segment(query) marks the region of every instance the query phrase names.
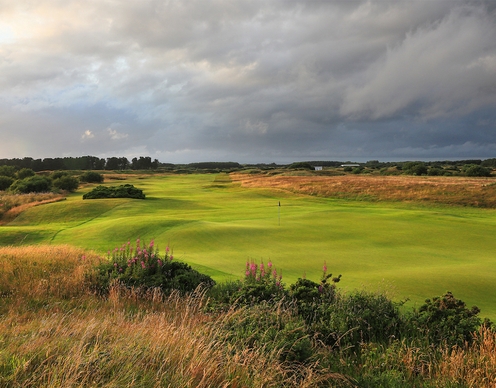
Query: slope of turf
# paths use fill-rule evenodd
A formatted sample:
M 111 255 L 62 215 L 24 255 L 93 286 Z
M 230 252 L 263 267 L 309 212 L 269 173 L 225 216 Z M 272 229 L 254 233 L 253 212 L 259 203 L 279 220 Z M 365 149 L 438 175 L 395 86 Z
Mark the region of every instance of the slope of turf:
M 496 256 L 496 210 L 447 207 L 432 207 L 398 204 L 356 202 L 313 197 L 259 189 L 244 189 L 229 183 L 228 179 L 212 175 L 188 175 L 184 176 L 156 176 L 144 179 L 129 179 L 125 182 L 144 190 L 147 200 L 114 199 L 82 200 L 81 195 L 92 188 L 87 187 L 70 196 L 67 201 L 32 208 L 21 214 L 14 222 L 0 228 L 1 245 L 46 242 L 54 244 L 70 244 L 105 252 L 129 240 L 153 238 L 162 250 L 169 244 L 174 250 L 174 255 L 219 280 L 242 277 L 246 260 L 270 261 L 283 270 L 283 280 L 289 284 L 304 275 L 313 280 L 319 279 L 324 260 L 332 273 L 344 275 L 341 286 L 348 289 L 365 286 L 371 289 L 391 289 L 396 299 L 408 298 L 417 303 L 426 298 L 442 294 L 448 290 L 471 305 L 476 303 L 482 310 L 482 315 L 496 318 Z

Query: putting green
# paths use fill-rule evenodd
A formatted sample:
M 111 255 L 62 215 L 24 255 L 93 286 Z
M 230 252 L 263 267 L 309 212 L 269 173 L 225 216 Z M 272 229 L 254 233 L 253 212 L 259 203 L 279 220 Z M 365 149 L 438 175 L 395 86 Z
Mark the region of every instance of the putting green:
M 133 178 L 126 181 L 145 191 L 146 201 L 124 199 L 82 200 L 82 194 L 92 188 L 87 187 L 69 196 L 66 201 L 30 208 L 10 224 L 0 227 L 0 244 L 69 244 L 99 251 L 103 254 L 129 240 L 133 241 L 139 237 L 147 241 L 153 238 L 162 253 L 168 244 L 173 248 L 174 256 L 213 276 L 217 281 L 242 278 L 246 260 L 271 261 L 283 272 L 283 281 L 288 284 L 303 276 L 317 281 L 321 275 L 322 264 L 326 261 L 330 272 L 343 275 L 340 285 L 343 289 L 366 288 L 373 290 L 387 290 L 396 300 L 410 298 L 411 304 L 451 291 L 470 306 L 475 304 L 482 309 L 481 315 L 496 319 L 496 210 L 414 205 L 396 203 L 372 203 L 320 198 L 264 189 L 247 189 L 231 184 L 225 176 L 207 175 L 162 175 L 141 179 Z M 109 184 L 123 184 L 118 181 Z

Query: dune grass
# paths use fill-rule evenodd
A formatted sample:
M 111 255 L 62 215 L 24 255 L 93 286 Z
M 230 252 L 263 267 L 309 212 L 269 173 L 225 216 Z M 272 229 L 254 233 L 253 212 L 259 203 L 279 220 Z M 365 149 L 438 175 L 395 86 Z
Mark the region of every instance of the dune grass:
M 103 259 L 96 253 L 71 246 L 37 245 L 18 247 L 0 247 L 0 282 L 2 289 L 0 304 L 0 386 L 7 388 L 21 387 L 160 387 L 181 388 L 224 387 L 228 388 L 281 387 L 291 388 L 380 386 L 385 387 L 494 387 L 496 372 L 496 332 L 483 328 L 475 335 L 473 343 L 464 347 L 423 346 L 407 340 L 394 340 L 388 344 L 361 343 L 361 357 L 323 347 L 317 342 L 313 343 L 314 358 L 303 364 L 280 361 L 279 349 L 270 350 L 263 345 L 238 347 L 231 339 L 233 327 L 241 335 L 248 319 L 258 322 L 257 309 L 248 307 L 218 311 L 207 310 L 208 300 L 202 289 L 185 297 L 176 293 L 166 296 L 153 289 L 145 294 L 134 289 L 128 289 L 115 284 L 105 298 L 92 294 L 84 276 Z M 280 319 L 287 319 L 293 313 L 279 304 L 272 312 Z
M 495 258 L 496 210 L 454 206 L 396 202 L 370 202 L 312 196 L 275 188 L 247 188 L 223 175 L 184 175 L 126 176 L 126 182 L 144 190 L 147 200 L 112 199 L 82 201 L 82 194 L 90 190 L 90 185 L 67 197 L 66 201 L 28 209 L 7 225 L 0 228 L 0 244 L 67 244 L 97 251 L 102 254 L 126 241 L 140 237 L 146 240 L 154 239 L 159 248 L 169 245 L 174 249 L 174 255 L 219 281 L 242 278 L 245 261 L 250 259 L 270 261 L 283 270 L 283 281 L 290 283 L 305 275 L 311 279 L 318 279 L 324 261 L 332 273 L 343 275 L 342 288 L 363 288 L 387 290 L 397 300 L 411 298 L 410 304 L 421 303 L 424 299 L 451 291 L 470 305 L 478 305 L 482 311 L 481 315 L 496 319 Z

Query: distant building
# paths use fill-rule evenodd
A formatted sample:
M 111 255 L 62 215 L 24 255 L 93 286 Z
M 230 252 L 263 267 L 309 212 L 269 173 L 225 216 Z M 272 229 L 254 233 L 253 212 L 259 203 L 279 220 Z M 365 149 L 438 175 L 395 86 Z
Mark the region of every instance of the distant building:
M 314 167 L 315 171 L 322 171 L 323 169 L 323 167 L 321 166 L 316 166 Z
M 360 167 L 360 164 L 356 164 L 351 163 L 347 164 L 342 164 L 341 167 Z

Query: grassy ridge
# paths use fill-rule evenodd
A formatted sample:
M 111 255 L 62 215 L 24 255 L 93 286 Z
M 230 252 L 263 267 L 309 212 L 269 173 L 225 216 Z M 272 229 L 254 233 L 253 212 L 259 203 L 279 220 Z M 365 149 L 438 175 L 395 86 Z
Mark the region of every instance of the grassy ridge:
M 493 286 L 496 280 L 494 271 L 496 240 L 496 210 L 394 203 L 372 203 L 316 197 L 269 188 L 243 188 L 223 175 L 186 175 L 182 176 L 127 177 L 126 182 L 144 190 L 148 198 L 144 201 L 122 199 L 82 201 L 81 195 L 90 190 L 89 186 L 68 197 L 67 201 L 30 208 L 8 225 L 0 228 L 0 245 L 41 243 L 68 244 L 96 250 L 103 253 L 124 242 L 139 237 L 149 240 L 153 238 L 159 247 L 172 246 L 175 256 L 199 268 L 219 281 L 241 277 L 246 259 L 270 260 L 283 271 L 284 280 L 290 284 L 303 275 L 318 280 L 324 261 L 335 274 L 343 273 L 343 288 L 385 288 L 394 293 L 396 299 L 410 298 L 416 303 L 449 290 L 469 304 L 480 306 L 483 315 L 496 319 L 496 291 Z

